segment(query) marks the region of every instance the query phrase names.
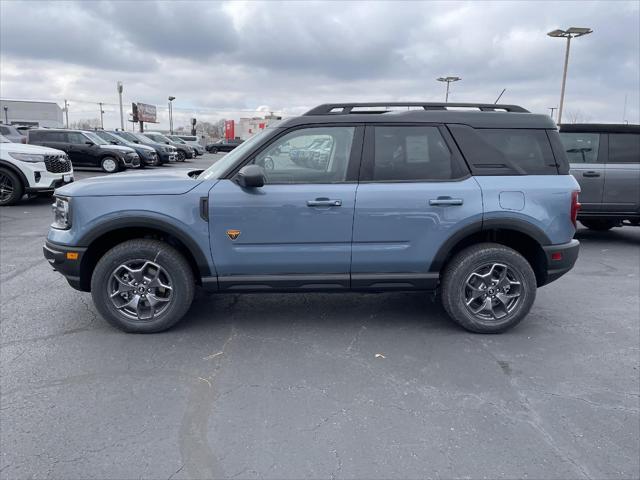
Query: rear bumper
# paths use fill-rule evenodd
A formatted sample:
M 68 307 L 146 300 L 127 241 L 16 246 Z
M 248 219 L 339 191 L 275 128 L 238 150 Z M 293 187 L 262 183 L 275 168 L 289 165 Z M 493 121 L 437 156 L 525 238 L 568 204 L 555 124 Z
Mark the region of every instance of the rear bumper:
M 545 281 L 541 286 L 553 282 L 572 269 L 576 262 L 578 257 L 580 244 L 578 240 L 574 239 L 569 242 L 564 244 L 544 246 L 543 247 L 547 263 L 547 273 Z
M 45 257 L 54 270 L 62 274 L 66 279 L 70 286 L 78 290 L 82 290 L 80 278 L 80 271 L 82 258 L 86 251 L 85 247 L 78 247 L 64 246 L 47 241 L 43 247 L 43 253 Z M 77 254 L 77 257 L 73 258 L 75 256 L 68 253 Z

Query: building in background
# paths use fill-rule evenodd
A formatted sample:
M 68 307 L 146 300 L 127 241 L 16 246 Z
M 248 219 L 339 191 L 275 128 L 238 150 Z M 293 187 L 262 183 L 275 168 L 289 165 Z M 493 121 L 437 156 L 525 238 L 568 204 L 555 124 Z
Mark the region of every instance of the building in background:
M 235 138 L 239 138 L 243 140 L 246 140 L 255 134 L 265 129 L 269 125 L 274 123 L 282 119 L 282 116 L 271 115 L 267 115 L 263 118 L 259 117 L 241 118 L 235 128 Z
M 56 102 L 47 102 L 0 99 L 0 122 L 12 125 L 20 125 L 57 128 L 64 127 L 62 108 Z

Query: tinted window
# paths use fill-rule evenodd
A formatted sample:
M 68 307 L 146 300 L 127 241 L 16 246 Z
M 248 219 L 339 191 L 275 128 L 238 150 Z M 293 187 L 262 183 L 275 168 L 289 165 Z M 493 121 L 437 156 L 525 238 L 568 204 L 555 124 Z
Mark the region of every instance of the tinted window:
M 600 134 L 596 133 L 560 133 L 560 137 L 570 163 L 604 163 L 604 159 L 599 159 L 598 157 Z
M 455 168 L 451 153 L 437 127 L 425 126 L 386 126 L 384 127 L 375 127 L 375 147 L 373 177 L 373 181 L 406 181 L 447 179 L 456 178 L 460 176 Z
M 253 162 L 264 167 L 267 183 L 332 183 L 345 181 L 355 129 L 355 127 L 327 127 L 323 128 L 310 128 L 293 131 L 281 137 L 257 155 Z
M 493 150 L 493 157 L 498 161 L 494 163 L 503 163 L 522 174 L 557 174 L 557 168 L 546 132 L 542 130 L 508 129 L 475 129 L 478 134 Z M 487 163 L 493 163 L 490 158 Z
M 29 133 L 29 138 L 30 142 L 65 142 L 64 132 L 49 131 L 39 130 L 30 130 Z
M 90 140 L 82 134 L 77 132 L 70 132 L 66 134 L 67 136 L 67 140 L 69 143 L 76 144 L 84 144 Z
M 0 133 L 4 135 L 9 135 L 12 133 L 10 129 L 9 128 L 4 126 L 0 126 Z
M 609 163 L 640 163 L 640 134 L 609 134 Z

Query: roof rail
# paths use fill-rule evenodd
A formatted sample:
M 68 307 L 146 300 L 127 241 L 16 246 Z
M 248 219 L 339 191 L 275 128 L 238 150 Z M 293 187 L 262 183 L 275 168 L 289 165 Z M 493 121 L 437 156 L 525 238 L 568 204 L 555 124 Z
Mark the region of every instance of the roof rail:
M 304 114 L 305 116 L 320 115 L 329 115 L 362 114 L 378 114 L 388 112 L 387 107 L 421 107 L 425 110 L 433 110 L 446 111 L 451 107 L 456 108 L 460 107 L 465 108 L 475 108 L 481 111 L 499 111 L 523 113 L 530 113 L 528 110 L 516 105 L 472 103 L 444 103 L 422 102 L 375 102 L 371 103 L 333 103 L 320 105 L 310 110 Z M 381 110 L 353 111 L 353 109 L 361 107 L 385 107 Z

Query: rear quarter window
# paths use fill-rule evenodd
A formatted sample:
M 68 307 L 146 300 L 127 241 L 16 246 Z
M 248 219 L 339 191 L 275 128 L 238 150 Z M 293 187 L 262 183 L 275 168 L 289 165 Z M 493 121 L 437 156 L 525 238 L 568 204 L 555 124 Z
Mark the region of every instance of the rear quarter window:
M 629 163 L 640 164 L 640 134 L 626 133 L 611 133 L 609 136 L 609 163 Z
M 546 130 L 542 129 L 475 129 L 465 125 L 450 125 L 449 128 L 469 165 L 475 175 L 557 175 L 559 171 Z

